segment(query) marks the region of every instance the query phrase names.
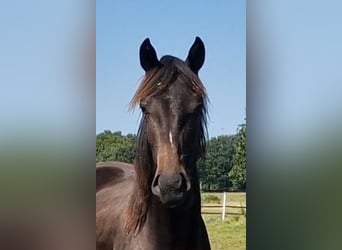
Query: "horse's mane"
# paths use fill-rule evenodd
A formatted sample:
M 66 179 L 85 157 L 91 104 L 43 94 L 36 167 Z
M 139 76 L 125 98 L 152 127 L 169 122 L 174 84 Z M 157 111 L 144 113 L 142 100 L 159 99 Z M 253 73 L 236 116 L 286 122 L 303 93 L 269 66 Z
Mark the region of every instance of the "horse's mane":
M 177 77 L 181 77 L 185 79 L 185 82 L 189 84 L 188 88 L 190 88 L 198 95 L 202 97 L 204 101 L 208 100 L 206 90 L 203 84 L 199 78 L 196 74 L 192 72 L 190 68 L 186 66 L 185 62 L 175 57 L 171 56 L 163 56 L 160 61 L 161 65 L 160 67 L 156 67 L 147 72 L 145 77 L 140 84 L 129 105 L 131 109 L 138 105 L 142 99 L 151 96 L 159 94 L 166 89 L 166 87 L 177 79 Z
M 199 142 L 196 160 L 204 154 L 207 138 L 207 107 L 208 99 L 205 87 L 202 83 L 197 74 L 193 73 L 184 61 L 172 56 L 163 56 L 160 61 L 161 65 L 150 70 L 146 74 L 129 104 L 130 109 L 136 108 L 144 98 L 161 94 L 168 89 L 166 88 L 180 77 L 183 78 L 189 89 L 201 97 L 203 103 L 200 114 L 201 121 Z M 152 166 L 153 162 L 151 148 L 148 143 L 145 131 L 146 118 L 143 114 L 139 127 L 137 135 L 136 155 L 135 162 L 136 175 L 137 177 L 127 216 L 126 225 L 126 229 L 128 233 L 139 232 L 145 222 L 151 198 L 151 185 L 153 178 L 155 166 Z

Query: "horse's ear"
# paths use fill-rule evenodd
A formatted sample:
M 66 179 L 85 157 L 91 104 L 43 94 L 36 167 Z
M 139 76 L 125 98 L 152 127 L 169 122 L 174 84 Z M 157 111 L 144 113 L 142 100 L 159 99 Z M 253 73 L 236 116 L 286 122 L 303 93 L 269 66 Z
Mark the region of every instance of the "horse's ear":
M 194 42 L 189 51 L 186 61 L 187 64 L 196 75 L 200 69 L 203 65 L 205 58 L 205 48 L 204 44 L 200 38 L 198 37 L 197 36 Z
M 153 68 L 154 68 L 160 65 L 160 63 L 157 57 L 156 51 L 155 50 L 151 44 L 149 38 L 146 38 L 143 42 L 140 47 L 140 63 L 142 67 L 146 72 Z

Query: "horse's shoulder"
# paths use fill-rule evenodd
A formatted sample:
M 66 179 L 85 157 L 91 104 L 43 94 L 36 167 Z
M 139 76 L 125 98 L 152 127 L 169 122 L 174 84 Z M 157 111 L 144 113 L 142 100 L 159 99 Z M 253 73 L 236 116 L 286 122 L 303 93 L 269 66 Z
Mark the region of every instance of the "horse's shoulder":
M 132 164 L 125 163 L 121 162 L 110 161 L 108 162 L 100 162 L 96 164 L 96 191 L 98 191 L 106 187 L 111 186 L 117 183 L 119 183 L 128 178 L 130 178 L 134 177 L 135 172 Z

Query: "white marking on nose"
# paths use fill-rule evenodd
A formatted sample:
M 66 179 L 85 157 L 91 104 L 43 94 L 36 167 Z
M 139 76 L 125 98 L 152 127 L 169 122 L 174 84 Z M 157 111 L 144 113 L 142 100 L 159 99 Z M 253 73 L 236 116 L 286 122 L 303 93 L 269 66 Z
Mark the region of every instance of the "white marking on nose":
M 169 141 L 171 145 L 171 148 L 175 147 L 174 146 L 173 142 L 172 133 L 173 132 L 169 131 Z

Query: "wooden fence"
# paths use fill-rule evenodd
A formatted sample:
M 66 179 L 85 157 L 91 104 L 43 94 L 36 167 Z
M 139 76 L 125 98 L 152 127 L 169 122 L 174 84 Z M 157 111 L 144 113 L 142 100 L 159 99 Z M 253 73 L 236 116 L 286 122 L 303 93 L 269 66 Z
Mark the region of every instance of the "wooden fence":
M 223 192 L 222 195 L 218 193 L 202 193 L 202 206 L 201 211 L 203 215 L 217 215 L 221 214 L 222 221 L 226 220 L 225 219 L 226 215 L 242 216 L 246 216 L 246 205 L 245 194 Z M 228 201 L 227 196 L 229 199 Z
M 246 213 L 246 204 L 245 206 L 242 202 L 240 205 L 227 205 L 225 206 L 226 208 L 225 214 L 230 215 L 245 215 Z M 223 208 L 223 206 L 219 204 L 203 204 L 202 207 L 202 214 L 222 214 Z

